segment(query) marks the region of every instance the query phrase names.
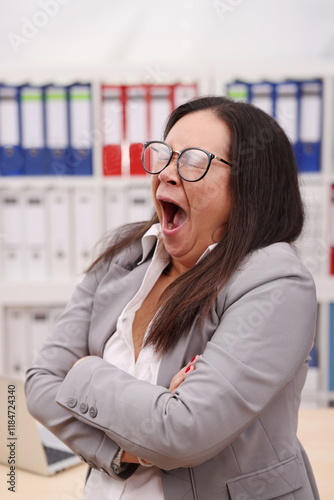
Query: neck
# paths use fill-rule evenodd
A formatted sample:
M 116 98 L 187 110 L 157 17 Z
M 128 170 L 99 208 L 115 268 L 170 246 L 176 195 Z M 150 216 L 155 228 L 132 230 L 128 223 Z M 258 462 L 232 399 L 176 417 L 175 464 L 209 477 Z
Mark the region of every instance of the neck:
M 173 259 L 172 259 L 166 268 L 165 267 L 164 273 L 174 280 L 189 270 L 189 269 Z

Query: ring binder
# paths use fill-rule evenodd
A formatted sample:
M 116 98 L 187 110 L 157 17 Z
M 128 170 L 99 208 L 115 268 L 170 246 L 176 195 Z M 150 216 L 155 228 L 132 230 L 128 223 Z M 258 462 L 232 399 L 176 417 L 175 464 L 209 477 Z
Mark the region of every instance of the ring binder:
M 45 134 L 44 121 L 43 98 L 42 88 L 28 84 L 21 87 L 20 92 L 22 127 L 22 144 L 24 157 L 25 171 L 25 175 L 45 175 Z
M 24 167 L 23 154 L 21 142 L 21 118 L 19 98 L 19 87 L 15 86 L 2 84 L 0 87 L 0 175 L 5 176 L 24 175 Z
M 64 175 L 69 174 L 66 161 L 69 153 L 69 131 L 68 116 L 67 93 L 66 87 L 52 84 L 44 87 L 45 134 L 46 140 L 46 151 L 45 155 L 46 163 L 46 174 L 55 175 Z
M 92 141 L 91 137 L 93 128 L 92 119 L 92 101 L 91 84 L 75 83 L 68 86 L 69 125 L 69 132 L 70 143 L 69 152 L 66 162 L 69 174 L 76 175 L 92 175 L 93 170 L 92 159 Z

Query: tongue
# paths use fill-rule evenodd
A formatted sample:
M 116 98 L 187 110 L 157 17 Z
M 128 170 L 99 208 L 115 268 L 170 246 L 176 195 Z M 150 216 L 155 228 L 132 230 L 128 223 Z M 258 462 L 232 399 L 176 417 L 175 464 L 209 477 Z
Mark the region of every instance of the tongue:
M 174 228 L 178 227 L 183 224 L 187 217 L 186 213 L 183 209 L 179 207 L 176 211 L 173 218 L 171 223 Z

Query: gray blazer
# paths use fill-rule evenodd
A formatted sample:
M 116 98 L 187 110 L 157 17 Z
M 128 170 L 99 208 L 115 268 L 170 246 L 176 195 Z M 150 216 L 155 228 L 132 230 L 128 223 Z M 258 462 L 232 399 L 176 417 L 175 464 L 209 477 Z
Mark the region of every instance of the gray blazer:
M 116 328 L 116 322 L 122 310 L 139 288 L 149 263 L 149 259 L 138 265 L 132 265 L 140 260 L 141 246 L 136 244 L 86 275 L 46 341 L 33 366 L 27 373 L 26 390 L 28 407 L 31 413 L 58 436 L 89 465 L 113 476 L 111 462 L 119 446 L 134 454 L 152 462 L 160 468 L 165 498 L 169 500 L 246 500 L 250 499 L 305 500 L 320 499 L 306 454 L 296 436 L 298 407 L 308 367 L 309 353 L 313 345 L 316 319 L 316 296 L 313 279 L 287 243 L 277 243 L 252 253 L 220 293 L 210 319 L 201 327 L 195 319 L 192 327 L 162 359 L 156 386 L 136 379 L 102 359 L 105 343 Z M 173 394 L 167 391 L 172 377 L 196 354 L 201 354 L 195 369 Z M 118 477 L 125 479 L 137 468 L 135 464 Z M 75 360 L 91 355 L 73 368 Z

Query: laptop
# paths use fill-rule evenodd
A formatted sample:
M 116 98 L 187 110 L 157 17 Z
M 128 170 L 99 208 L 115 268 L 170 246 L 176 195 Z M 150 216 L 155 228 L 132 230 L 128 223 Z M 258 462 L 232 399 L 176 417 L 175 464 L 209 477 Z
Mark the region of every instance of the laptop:
M 0 463 L 7 465 L 8 467 L 12 464 L 21 469 L 45 476 L 49 476 L 73 466 L 81 462 L 78 456 L 74 455 L 72 451 L 47 429 L 35 420 L 30 414 L 27 409 L 23 381 L 5 376 L 0 376 Z

